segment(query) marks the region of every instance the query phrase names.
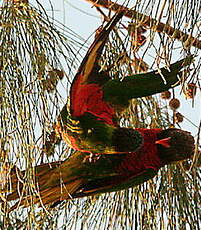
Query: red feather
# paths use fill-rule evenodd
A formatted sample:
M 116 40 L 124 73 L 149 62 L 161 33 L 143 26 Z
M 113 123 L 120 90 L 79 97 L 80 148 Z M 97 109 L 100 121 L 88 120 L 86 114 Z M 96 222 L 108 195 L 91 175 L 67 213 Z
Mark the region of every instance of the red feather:
M 96 120 L 100 120 L 107 124 L 111 125 L 115 125 L 113 121 L 113 119 L 115 115 L 115 110 L 108 104 L 110 103 L 105 102 L 103 98 L 103 94 L 102 87 L 97 84 L 84 84 L 80 85 L 78 82 L 74 82 L 76 83 L 72 86 L 71 97 L 71 106 L 72 116 L 79 117 L 83 115 L 83 114 L 87 112 L 92 114 L 99 118 Z
M 126 155 L 124 159 L 118 168 L 118 170 L 120 170 L 122 174 L 131 173 L 134 175 L 142 174 L 141 173 L 149 168 L 157 171 L 159 168 L 163 166 L 161 161 L 158 155 L 158 151 L 157 146 L 155 142 L 157 139 L 157 134 L 161 132 L 162 129 L 143 129 L 137 128 L 139 129 L 135 129 L 140 132 L 144 139 L 144 143 L 143 144 L 138 151 L 129 153 L 127 154 Z

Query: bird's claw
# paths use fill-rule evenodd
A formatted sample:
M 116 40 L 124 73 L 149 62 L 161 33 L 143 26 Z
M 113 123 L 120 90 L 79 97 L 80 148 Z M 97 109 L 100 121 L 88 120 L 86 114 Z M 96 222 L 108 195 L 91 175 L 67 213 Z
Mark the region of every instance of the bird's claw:
M 94 163 L 98 160 L 99 160 L 101 156 L 102 155 L 98 154 L 91 153 L 85 157 L 83 161 L 83 163 Z

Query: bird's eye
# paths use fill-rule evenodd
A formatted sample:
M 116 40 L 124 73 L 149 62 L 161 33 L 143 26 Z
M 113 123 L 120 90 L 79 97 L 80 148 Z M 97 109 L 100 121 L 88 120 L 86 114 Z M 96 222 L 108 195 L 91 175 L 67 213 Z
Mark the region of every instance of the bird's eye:
M 87 132 L 88 134 L 92 133 L 92 129 L 88 129 Z

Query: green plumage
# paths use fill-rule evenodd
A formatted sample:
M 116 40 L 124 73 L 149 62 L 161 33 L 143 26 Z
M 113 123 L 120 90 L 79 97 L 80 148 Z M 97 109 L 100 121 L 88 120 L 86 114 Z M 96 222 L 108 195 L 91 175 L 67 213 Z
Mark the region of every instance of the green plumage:
M 116 105 L 128 105 L 128 101 L 133 98 L 138 98 L 151 95 L 162 92 L 174 87 L 180 83 L 180 80 L 178 75 L 182 68 L 189 65 L 193 61 L 193 56 L 189 56 L 173 64 L 171 64 L 169 70 L 165 68 L 162 68 L 157 71 L 157 70 L 148 73 L 144 73 L 130 76 L 126 76 L 123 80 L 111 80 L 106 83 L 103 87 L 104 93 L 104 99 L 108 102 L 110 102 Z
M 77 150 L 85 151 L 89 151 L 92 153 L 121 152 L 114 141 L 115 139 L 115 133 L 119 128 L 119 124 L 117 121 L 116 110 L 119 108 L 124 108 L 129 105 L 129 100 L 133 98 L 139 98 L 144 96 L 148 96 L 165 91 L 175 86 L 179 83 L 178 75 L 181 69 L 191 63 L 193 58 L 190 56 L 182 60 L 170 65 L 170 70 L 164 68 L 148 73 L 139 74 L 130 76 L 125 76 L 124 80 L 115 80 L 109 78 L 109 73 L 101 70 L 99 64 L 104 46 L 108 38 L 110 31 L 114 28 L 116 24 L 122 17 L 124 13 L 123 11 L 116 14 L 107 24 L 98 35 L 90 47 L 83 60 L 73 80 L 70 92 L 70 108 L 68 112 L 67 105 L 64 106 L 58 118 L 59 134 L 52 143 L 53 146 L 59 139 L 63 139 L 72 147 Z M 125 139 L 122 135 L 118 140 L 119 143 L 129 142 L 127 136 L 128 136 L 125 131 Z M 133 144 L 132 148 L 128 147 L 127 151 L 135 151 L 139 146 Z M 45 146 L 46 152 L 51 152 L 47 149 L 53 150 L 50 145 L 50 141 L 48 139 L 48 148 Z M 137 140 L 138 134 L 135 139 L 133 135 L 130 139 L 135 140 L 139 144 L 141 139 Z

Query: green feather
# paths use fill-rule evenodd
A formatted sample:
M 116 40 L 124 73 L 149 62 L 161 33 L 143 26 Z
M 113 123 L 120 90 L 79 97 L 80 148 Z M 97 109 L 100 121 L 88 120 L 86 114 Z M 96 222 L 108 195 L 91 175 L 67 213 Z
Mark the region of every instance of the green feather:
M 178 75 L 181 69 L 186 66 L 191 64 L 194 56 L 189 56 L 171 65 L 169 70 L 165 68 L 160 69 L 160 74 L 156 71 L 151 71 L 153 72 L 139 74 L 125 77 L 122 81 L 118 79 L 108 81 L 103 87 L 104 93 L 104 99 L 109 102 L 115 105 L 120 105 L 127 106 L 130 99 L 134 98 L 138 98 L 151 95 L 162 92 L 174 87 L 179 84 L 179 80 Z

